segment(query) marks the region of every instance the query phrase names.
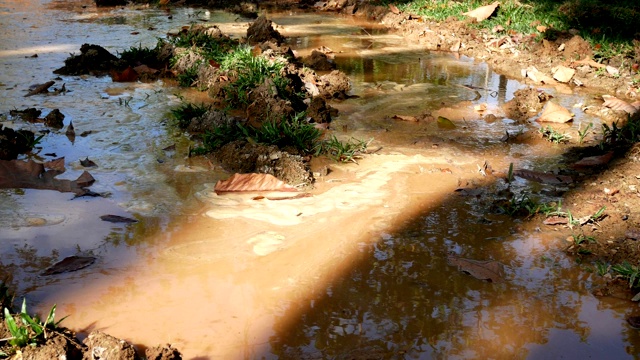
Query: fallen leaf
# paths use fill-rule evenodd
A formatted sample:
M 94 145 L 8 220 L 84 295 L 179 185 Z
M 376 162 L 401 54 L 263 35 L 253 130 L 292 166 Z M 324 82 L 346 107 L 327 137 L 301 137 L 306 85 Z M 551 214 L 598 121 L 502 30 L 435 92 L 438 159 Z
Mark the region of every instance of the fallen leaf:
M 268 191 L 298 192 L 296 191 L 298 190 L 269 174 L 256 174 L 258 173 L 240 174 L 236 173 L 226 180 L 221 180 L 216 183 L 214 189 L 217 194 L 228 192 L 245 192 Z
M 394 5 L 392 4 L 390 4 L 388 5 L 391 12 L 397 15 L 400 14 L 400 10 Z
M 154 75 L 158 73 L 160 71 L 159 70 L 151 68 L 146 65 L 145 64 L 134 67 L 133 69 L 135 72 L 136 73 L 141 75 L 144 74 Z
M 497 283 L 504 281 L 504 265 L 494 260 L 484 261 L 462 258 L 454 254 L 449 254 L 447 257 L 447 262 L 449 265 L 456 266 L 459 270 L 469 274 L 478 279 L 483 280 L 488 280 Z
M 413 116 L 395 115 L 392 118 L 392 119 L 405 121 L 410 122 L 419 122 L 419 119 Z
M 55 179 L 61 172 L 57 170 L 45 170 L 44 164 L 36 162 L 32 160 L 23 161 L 19 160 L 0 160 L 0 188 L 19 188 L 40 189 L 55 190 L 61 192 L 72 192 L 78 195 L 87 192 L 83 187 L 89 186 L 86 180 L 90 174 L 84 172 L 76 181 Z
M 534 67 L 535 66 L 531 66 L 526 69 L 522 70 L 522 74 L 524 77 L 528 77 L 532 80 L 537 83 L 551 84 L 555 84 L 556 82 L 554 79 L 541 72 Z
M 571 80 L 575 73 L 575 70 L 564 66 L 558 66 L 558 67 L 552 70 L 553 74 L 553 78 L 558 81 L 563 83 L 567 83 Z
M 625 101 L 609 95 L 603 95 L 604 103 L 602 105 L 613 110 L 621 110 L 626 112 L 631 115 L 635 114 L 639 109 L 640 107 L 636 106 Z
M 437 124 L 438 128 L 447 129 L 455 129 L 456 127 L 456 125 L 450 120 L 442 116 L 438 116 L 437 120 Z
M 558 175 L 551 173 L 547 173 L 535 171 L 524 169 L 521 169 L 513 171 L 513 175 L 522 178 L 529 180 L 534 181 L 541 183 L 552 184 L 569 184 L 573 182 L 573 180 L 570 176 L 566 175 Z
M 84 160 L 80 159 L 79 161 L 81 165 L 81 166 L 86 167 L 97 167 L 98 165 L 87 157 Z
M 546 32 L 547 28 L 546 26 L 542 25 L 538 25 L 537 27 L 536 25 L 536 30 L 541 33 L 542 33 Z
M 44 93 L 48 92 L 48 88 L 54 84 L 56 82 L 52 81 L 50 81 L 43 84 L 38 85 L 32 90 L 24 96 L 26 97 L 42 93 Z
M 550 101 L 546 106 L 541 115 L 536 121 L 540 122 L 544 122 L 565 123 L 573 120 L 573 115 L 570 111 L 554 102 Z
M 76 183 L 81 187 L 87 187 L 92 185 L 95 181 L 95 180 L 92 175 L 88 172 L 87 171 L 83 171 L 83 173 L 76 179 Z
M 45 168 L 57 171 L 62 174 L 65 170 L 65 159 L 66 158 L 62 157 L 46 162 L 43 164 Z
M 580 160 L 572 165 L 573 168 L 582 168 L 589 167 L 606 165 L 612 159 L 614 152 L 609 152 L 603 155 L 586 157 Z
M 117 215 L 113 215 L 109 214 L 110 215 L 104 215 L 100 216 L 100 219 L 104 221 L 115 223 L 136 223 L 139 221 L 136 219 L 130 218 Z
M 503 26 L 499 25 L 497 25 L 492 28 L 492 32 L 495 33 L 503 32 L 505 30 Z
M 606 65 L 598 63 L 593 60 L 589 57 L 585 57 L 585 59 L 572 62 L 572 65 L 578 64 L 583 65 L 588 65 L 592 67 L 599 68 L 606 68 Z
M 617 68 L 610 66 L 606 66 L 605 69 L 610 75 L 619 75 L 619 70 Z
M 87 267 L 94 263 L 96 259 L 95 257 L 69 256 L 46 269 L 41 275 L 45 276 L 63 273 L 76 271 Z
M 140 33 L 138 31 L 134 31 L 129 34 L 133 35 L 137 35 Z
M 115 82 L 132 82 L 137 80 L 138 79 L 138 75 L 133 68 L 129 67 L 126 68 L 126 69 L 121 72 L 113 71 L 111 73 L 112 80 Z
M 65 132 L 66 135 L 69 136 L 75 136 L 75 130 L 73 125 L 72 122 L 70 122 Z
M 547 217 L 543 222 L 543 224 L 548 225 L 555 225 L 568 224 L 568 219 L 564 217 L 556 216 L 549 216 L 551 217 Z
M 488 19 L 496 10 L 500 3 L 496 1 L 492 4 L 480 7 L 468 12 L 463 13 L 463 15 L 474 18 L 479 22 Z

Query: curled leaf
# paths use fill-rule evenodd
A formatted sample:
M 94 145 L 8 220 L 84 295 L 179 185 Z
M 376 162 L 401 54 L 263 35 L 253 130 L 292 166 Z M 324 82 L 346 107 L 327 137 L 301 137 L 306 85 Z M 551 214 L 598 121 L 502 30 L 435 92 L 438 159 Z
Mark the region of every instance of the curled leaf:
M 573 120 L 573 114 L 563 107 L 559 105 L 554 102 L 549 102 L 543 111 L 542 115 L 536 120 L 539 122 L 544 122 L 565 123 Z
M 438 116 L 437 121 L 438 128 L 447 129 L 455 129 L 456 127 L 456 125 L 450 120 L 442 116 Z
M 468 12 L 462 13 L 468 17 L 475 18 L 479 22 L 487 19 L 492 16 L 500 4 L 501 3 L 496 1 L 492 4 L 480 7 Z

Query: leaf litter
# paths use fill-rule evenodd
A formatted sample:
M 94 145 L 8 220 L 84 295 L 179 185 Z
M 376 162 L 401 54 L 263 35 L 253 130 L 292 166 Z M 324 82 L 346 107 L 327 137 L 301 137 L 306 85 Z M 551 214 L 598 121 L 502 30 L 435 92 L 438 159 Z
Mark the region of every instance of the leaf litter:
M 447 263 L 450 265 L 455 266 L 461 271 L 469 274 L 479 280 L 487 280 L 496 283 L 504 282 L 504 265 L 498 261 L 492 260 L 487 260 L 483 261 L 459 257 L 458 255 L 450 253 L 447 257 Z

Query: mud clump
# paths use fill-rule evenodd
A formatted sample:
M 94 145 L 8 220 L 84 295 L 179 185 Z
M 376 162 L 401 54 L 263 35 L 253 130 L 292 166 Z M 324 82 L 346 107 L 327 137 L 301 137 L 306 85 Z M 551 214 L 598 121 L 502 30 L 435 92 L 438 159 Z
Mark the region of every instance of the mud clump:
M 65 117 L 59 110 L 60 109 L 53 109 L 44 119 L 44 121 L 45 125 L 56 129 L 61 129 L 64 125 L 63 121 Z
M 273 28 L 271 19 L 270 21 L 263 15 L 251 24 L 247 31 L 247 39 L 248 43 L 253 45 L 266 42 L 273 42 L 279 45 L 284 41 L 283 37 L 278 31 Z
M 87 44 L 83 44 L 80 49 L 81 55 L 73 55 L 65 60 L 65 65 L 61 68 L 54 70 L 54 74 L 67 75 L 77 75 L 90 74 L 96 76 L 100 76 L 107 75 L 113 69 L 126 67 L 126 64 L 117 57 L 99 45 Z
M 211 155 L 228 171 L 239 173 L 259 173 L 270 174 L 287 183 L 294 186 L 303 184 L 308 185 L 312 182 L 312 176 L 302 156 L 294 155 L 280 149 L 274 145 L 255 144 L 247 142 L 243 140 L 239 140 L 227 144 Z
M 336 69 L 336 64 L 330 60 L 326 54 L 317 50 L 313 50 L 310 56 L 303 61 L 305 65 L 317 71 L 328 71 Z
M 534 88 L 520 89 L 514 93 L 514 98 L 508 102 L 504 104 L 505 113 L 507 117 L 522 122 L 527 121 L 538 113 L 543 108 L 545 103 L 551 98 L 551 96 Z
M 13 160 L 17 158 L 19 154 L 23 154 L 31 151 L 35 136 L 33 132 L 25 130 L 21 130 L 15 131 L 10 128 L 3 128 L 2 124 L 0 124 L 0 160 Z

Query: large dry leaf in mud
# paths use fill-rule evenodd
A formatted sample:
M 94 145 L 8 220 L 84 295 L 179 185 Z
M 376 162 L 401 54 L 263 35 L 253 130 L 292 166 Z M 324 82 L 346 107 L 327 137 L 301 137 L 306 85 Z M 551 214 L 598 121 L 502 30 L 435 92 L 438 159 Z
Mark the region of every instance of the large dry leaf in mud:
M 523 69 L 521 72 L 523 77 L 527 77 L 531 79 L 533 81 L 537 83 L 552 84 L 556 84 L 556 81 L 552 78 L 545 74 L 541 72 L 534 66 L 531 66 L 526 69 Z
M 585 168 L 589 167 L 600 166 L 608 164 L 612 158 L 614 154 L 613 152 L 609 152 L 603 155 L 595 156 L 585 157 L 572 165 L 573 168 Z
M 540 117 L 536 121 L 540 122 L 544 122 L 565 123 L 573 120 L 573 115 L 570 111 L 554 102 L 549 102 L 544 109 Z
M 500 4 L 500 2 L 494 2 L 492 4 L 480 7 L 468 12 L 463 13 L 463 15 L 474 18 L 479 22 L 487 19 L 492 16 Z
M 640 108 L 640 102 L 635 102 L 631 104 L 625 101 L 609 95 L 603 95 L 604 100 L 603 106 L 609 108 L 613 110 L 619 110 L 624 111 L 633 116 Z
M 79 196 L 87 191 L 83 187 L 89 186 L 95 181 L 89 173 L 85 172 L 74 181 L 70 180 L 59 180 L 54 178 L 63 172 L 56 170 L 45 170 L 45 165 L 31 160 L 26 161 L 18 160 L 0 160 L 0 188 L 20 188 L 39 189 L 54 190 L 62 192 L 72 192 Z
M 259 174 L 257 173 L 241 174 L 236 173 L 226 180 L 221 180 L 216 183 L 214 190 L 218 194 L 229 192 L 249 192 L 270 191 L 293 192 L 297 192 L 298 190 L 269 174 Z
M 96 259 L 95 257 L 74 256 L 70 256 L 60 261 L 46 269 L 41 275 L 45 276 L 63 273 L 76 271 L 87 267 L 94 263 Z
M 569 184 L 573 182 L 573 178 L 567 175 L 559 175 L 551 173 L 547 173 L 535 171 L 524 169 L 521 169 L 513 171 L 513 175 L 522 178 L 529 180 L 547 184 L 553 184 L 557 185 L 564 184 Z
M 552 70 L 554 79 L 562 83 L 568 83 L 573 77 L 576 71 L 574 69 L 567 67 L 563 66 L 559 66 L 557 67 Z
M 456 266 L 459 270 L 469 274 L 474 277 L 481 280 L 488 280 L 495 283 L 503 282 L 504 278 L 504 264 L 494 260 L 482 261 L 463 258 L 453 254 L 449 254 L 447 257 L 447 261 L 449 265 Z

